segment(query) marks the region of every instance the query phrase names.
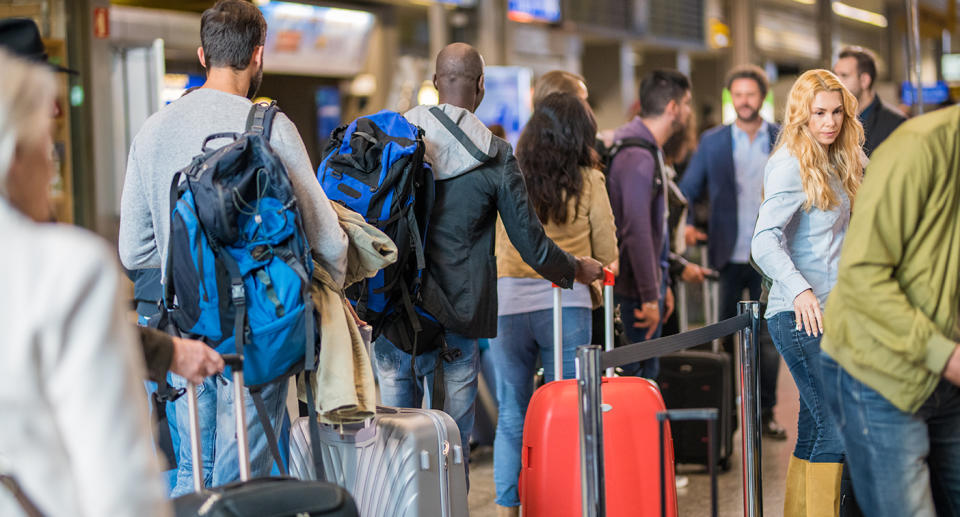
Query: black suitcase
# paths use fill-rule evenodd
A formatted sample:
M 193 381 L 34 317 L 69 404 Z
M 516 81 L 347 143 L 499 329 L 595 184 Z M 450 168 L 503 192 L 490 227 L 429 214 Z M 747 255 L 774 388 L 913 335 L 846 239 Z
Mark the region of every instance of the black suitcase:
M 202 485 L 200 448 L 195 385 L 189 384 L 186 394 L 189 398 L 191 446 L 194 471 L 194 484 L 197 491 L 174 499 L 174 512 L 177 517 L 211 516 L 216 517 L 359 517 L 356 505 L 348 492 L 340 486 L 320 481 L 303 481 L 290 477 L 271 477 L 250 479 L 249 456 L 246 425 L 238 425 L 237 430 L 238 458 L 240 462 L 241 481 L 218 487 L 205 489 Z M 233 372 L 235 408 L 238 420 L 245 423 L 243 388 L 242 357 L 225 355 L 224 359 Z
M 718 411 L 713 408 L 703 408 L 701 409 L 681 409 L 664 411 L 657 413 L 657 417 L 659 429 L 659 436 L 660 460 L 659 464 L 660 494 L 661 501 L 660 505 L 662 517 L 667 517 L 666 484 L 665 468 L 663 459 L 665 446 L 664 433 L 665 422 L 670 422 L 671 427 L 681 424 L 686 424 L 698 422 L 704 424 L 707 434 L 708 457 L 714 457 L 716 453 L 716 436 L 718 425 Z M 711 517 L 718 517 L 718 485 L 716 468 L 708 460 L 707 467 L 710 477 L 710 496 L 711 506 L 710 513 Z M 674 441 L 674 448 L 676 453 L 677 445 Z
M 718 464 L 723 471 L 730 469 L 730 459 L 733 449 L 733 421 L 735 417 L 731 360 L 728 354 L 721 352 L 685 351 L 661 357 L 661 368 L 659 382 L 665 404 L 668 409 L 715 408 L 719 411 Z M 693 421 L 677 421 L 671 427 L 675 448 L 675 462 L 708 465 L 708 435 L 706 422 Z

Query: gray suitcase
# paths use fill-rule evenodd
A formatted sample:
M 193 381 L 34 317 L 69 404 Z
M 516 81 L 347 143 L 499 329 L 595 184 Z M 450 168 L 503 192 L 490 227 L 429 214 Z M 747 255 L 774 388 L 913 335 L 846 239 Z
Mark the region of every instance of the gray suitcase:
M 320 437 L 326 481 L 343 486 L 352 494 L 362 517 L 468 517 L 465 459 L 458 428 L 453 419 L 443 411 L 420 409 L 378 407 L 376 415 L 367 423 L 336 426 L 320 425 Z M 299 418 L 291 428 L 289 467 L 290 475 L 306 481 L 316 478 L 311 459 L 308 418 Z

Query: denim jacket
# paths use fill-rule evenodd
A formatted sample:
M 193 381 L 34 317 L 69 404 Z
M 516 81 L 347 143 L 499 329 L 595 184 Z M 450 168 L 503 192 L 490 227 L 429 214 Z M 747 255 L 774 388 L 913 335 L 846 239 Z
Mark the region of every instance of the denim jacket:
M 756 263 L 773 282 L 770 292 L 765 317 L 769 318 L 780 312 L 794 311 L 793 300 L 804 290 L 812 289 L 822 308 L 830 291 L 836 282 L 842 244 L 850 219 L 850 202 L 837 176 L 831 177 L 831 185 L 840 200 L 840 205 L 825 211 L 812 207 L 808 210 L 802 209 L 806 199 L 802 187 L 798 160 L 785 149 L 780 147 L 769 159 L 764 172 L 764 196 L 751 244 L 751 253 Z

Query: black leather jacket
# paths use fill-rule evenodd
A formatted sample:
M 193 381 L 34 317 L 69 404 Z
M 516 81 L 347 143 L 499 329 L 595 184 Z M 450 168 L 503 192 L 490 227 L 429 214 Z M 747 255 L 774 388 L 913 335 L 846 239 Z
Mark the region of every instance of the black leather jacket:
M 427 267 L 422 291 L 422 305 L 448 330 L 472 338 L 495 337 L 497 332 L 497 270 L 495 252 L 496 219 L 499 212 L 511 242 L 524 260 L 542 276 L 564 288 L 572 288 L 576 269 L 575 258 L 561 249 L 548 238 L 529 200 L 523 177 L 510 144 L 494 136 L 490 151 L 491 158 L 471 171 L 453 178 L 436 182 L 436 202 L 431 218 L 426 240 Z

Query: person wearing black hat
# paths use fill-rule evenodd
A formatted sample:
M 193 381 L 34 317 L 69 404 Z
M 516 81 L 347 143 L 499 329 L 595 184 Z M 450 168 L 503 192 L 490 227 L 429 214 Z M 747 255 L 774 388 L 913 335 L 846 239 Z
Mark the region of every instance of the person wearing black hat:
M 33 20 L 26 18 L 8 18 L 0 20 L 0 46 L 16 56 L 27 60 L 46 64 L 56 71 L 75 75 L 79 74 L 75 70 L 50 62 L 47 52 L 37 25 Z

